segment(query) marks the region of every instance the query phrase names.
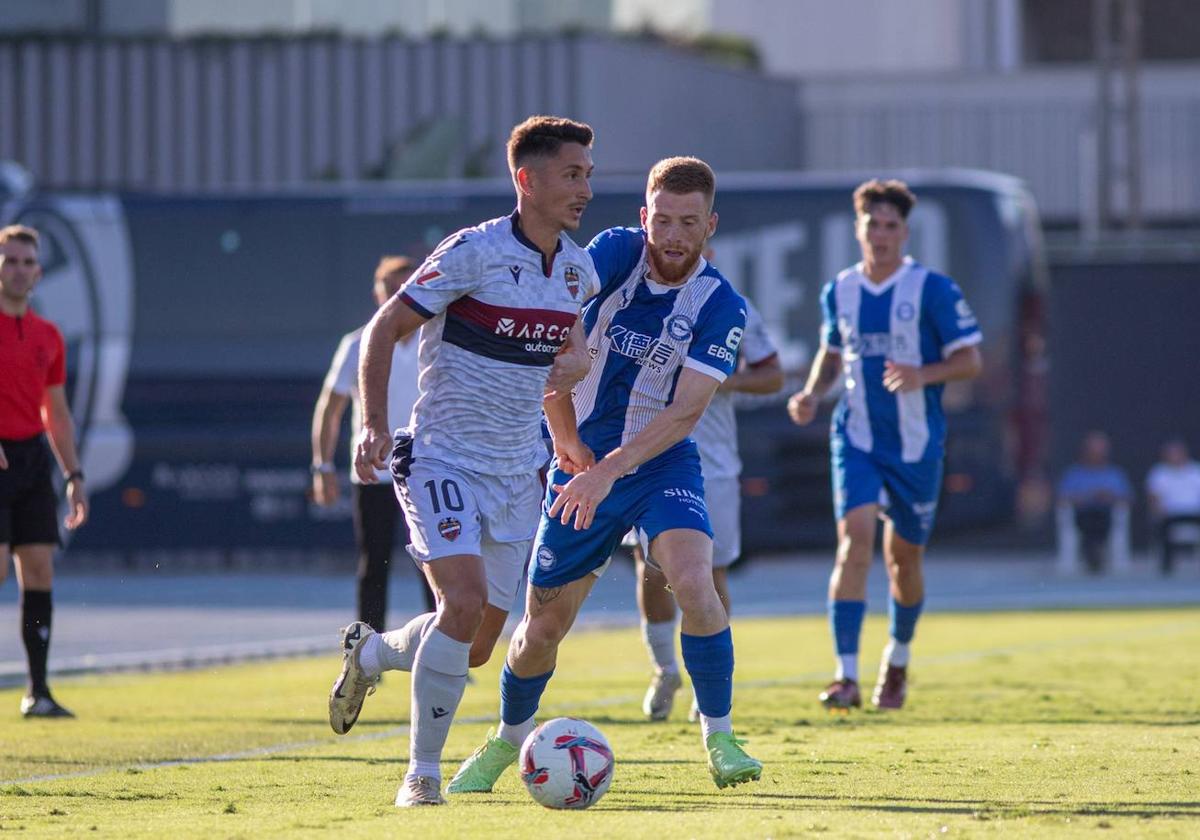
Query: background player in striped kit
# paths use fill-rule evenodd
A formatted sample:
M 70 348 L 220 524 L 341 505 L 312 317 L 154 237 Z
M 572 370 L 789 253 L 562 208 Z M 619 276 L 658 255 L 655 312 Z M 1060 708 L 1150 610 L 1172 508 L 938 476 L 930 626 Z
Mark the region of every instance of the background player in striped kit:
M 890 586 L 890 639 L 883 657 L 872 701 L 880 708 L 900 708 L 905 700 L 910 645 L 924 601 L 923 554 L 933 523 L 941 481 L 945 424 L 940 399 L 945 382 L 976 378 L 982 367 L 977 345 L 983 340 L 976 319 L 956 284 L 949 278 L 930 271 L 903 254 L 908 235 L 907 218 L 917 199 L 903 182 L 871 180 L 855 190 L 856 232 L 863 259 L 826 285 L 821 294 L 823 321 L 820 346 L 804 389 L 789 399 L 789 415 L 800 426 L 813 421 L 820 399 L 845 372 L 845 388 L 831 427 L 831 453 L 838 548 L 829 588 L 829 611 L 837 658 L 836 678 L 819 697 L 828 709 L 861 707 L 857 658 L 878 517 L 884 515 L 883 550 Z
M 448 788 L 449 793 L 487 792 L 517 756 L 519 747 L 534 727 L 534 715 L 555 667 L 558 647 L 622 536 L 635 525 L 645 532 L 681 606 L 683 657 L 697 694 L 710 775 L 719 788 L 759 779 L 763 765 L 745 753 L 732 732 L 733 641 L 727 614 L 712 583 L 712 532 L 705 505 L 699 455 L 689 435 L 719 385 L 733 370 L 745 323 L 744 301 L 700 253 L 716 227 L 714 175 L 703 160 L 673 157 L 656 163 L 649 175 L 640 228 L 613 228 L 598 235 L 588 247 L 602 283 L 600 294 L 586 306 L 583 317 L 592 367 L 569 400 L 546 400 L 546 416 L 557 450 L 578 440 L 598 456 L 594 466 L 575 475 L 560 455 L 552 466 L 546 504 L 531 563 L 525 615 L 513 635 L 501 679 L 501 726 L 460 768 Z
M 538 521 L 542 491 L 538 470 L 545 458 L 540 424 L 544 394 L 568 389 L 588 368 L 579 325 L 579 305 L 600 288 L 590 258 L 564 231 L 577 229 L 590 196 L 592 130 L 587 125 L 556 117 L 532 117 L 513 129 L 507 152 L 517 198 L 517 212 L 455 233 L 441 244 L 365 329 L 360 377 L 365 420 L 354 460 L 360 479 L 371 483 L 391 452 L 391 472 L 410 528 L 411 548 L 438 597 L 438 612 L 418 616 L 403 628 L 381 636 L 359 621 L 343 631 L 343 668 L 329 695 L 330 721 L 336 732 L 348 732 L 382 670 L 412 669 L 410 763 L 396 805 L 440 805 L 440 757 L 471 666 L 486 663 L 514 600 Z M 387 429 L 386 397 L 393 343 L 420 327 L 418 396 L 409 428 L 398 430 L 393 441 Z M 579 349 L 565 357 L 559 353 L 569 340 Z
M 403 532 L 402 545 L 408 542 L 407 525 L 397 503 L 387 470 L 378 471 L 376 484 L 364 484 L 351 465 L 354 534 L 359 555 L 357 570 L 357 618 L 381 633 L 385 628 L 389 575 L 398 525 Z M 362 410 L 358 384 L 358 370 L 363 327 L 346 334 L 339 344 L 315 407 L 312 426 L 312 453 L 313 499 L 318 505 L 331 506 L 338 497 L 339 487 L 334 461 L 342 418 L 348 404 L 352 410 L 352 440 L 356 440 L 362 426 Z M 406 425 L 417 397 L 417 344 L 414 332 L 394 344 L 391 375 L 388 384 L 388 413 L 390 422 Z M 372 289 L 378 307 L 394 296 L 411 272 L 413 263 L 407 256 L 383 256 L 375 270 Z M 423 575 L 419 576 L 427 613 L 436 610 L 436 600 Z
M 728 567 L 741 555 L 740 502 L 740 476 L 742 465 L 738 452 L 737 427 L 734 398 L 735 393 L 774 394 L 782 388 L 785 380 L 776 347 L 767 332 L 764 320 L 748 298 L 744 298 L 747 313 L 745 331 L 738 353 L 738 369 L 722 382 L 691 436 L 698 446 L 702 467 L 705 499 L 713 529 L 713 576 L 715 588 L 728 613 L 731 605 L 727 580 Z M 676 625 L 676 603 L 657 564 L 644 562 L 648 550 L 640 533 L 633 531 L 633 547 L 637 576 L 637 592 L 642 636 L 655 671 L 643 701 L 643 712 L 650 720 L 665 720 L 670 714 L 676 693 L 683 683 L 675 653 Z M 700 711 L 693 700 L 688 719 L 695 721 Z M 712 248 L 706 248 L 705 259 L 713 260 Z

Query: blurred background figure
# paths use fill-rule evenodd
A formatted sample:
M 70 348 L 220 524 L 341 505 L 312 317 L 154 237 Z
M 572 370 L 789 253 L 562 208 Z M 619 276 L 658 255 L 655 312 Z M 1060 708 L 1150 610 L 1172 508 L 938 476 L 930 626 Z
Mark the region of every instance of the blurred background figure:
M 359 480 L 351 463 L 350 476 L 353 495 L 353 524 L 358 555 L 357 578 L 358 618 L 381 633 L 385 628 L 388 581 L 397 528 L 402 531 L 401 545 L 408 544 L 408 528 L 395 497 L 391 477 L 387 470 L 378 471 L 379 483 L 366 485 Z M 312 429 L 312 491 L 316 504 L 329 507 L 338 499 L 339 485 L 333 460 L 346 406 L 352 404 L 352 442 L 362 427 L 362 408 L 357 377 L 362 327 L 345 335 L 337 348 L 314 411 Z M 406 425 L 417 397 L 417 332 L 395 343 L 388 392 L 389 422 L 394 426 Z M 381 306 L 402 286 L 414 264 L 406 256 L 384 256 L 374 274 L 373 292 L 377 305 Z M 436 609 L 434 596 L 422 574 L 421 578 L 426 612 Z
M 1087 572 L 1097 574 L 1103 571 L 1106 559 L 1112 570 L 1125 570 L 1129 564 L 1129 508 L 1132 498 L 1132 488 L 1124 470 L 1110 462 L 1110 439 L 1104 431 L 1094 430 L 1087 433 L 1081 446 L 1079 459 L 1064 471 L 1058 487 L 1058 513 L 1059 567 L 1062 572 L 1076 571 L 1081 554 Z
M 1200 464 L 1191 459 L 1187 445 L 1181 438 L 1174 438 L 1163 444 L 1159 461 L 1150 471 L 1145 482 L 1150 513 L 1160 544 L 1160 562 L 1163 575 L 1172 573 L 1176 554 L 1182 550 L 1190 551 L 1200 546 Z

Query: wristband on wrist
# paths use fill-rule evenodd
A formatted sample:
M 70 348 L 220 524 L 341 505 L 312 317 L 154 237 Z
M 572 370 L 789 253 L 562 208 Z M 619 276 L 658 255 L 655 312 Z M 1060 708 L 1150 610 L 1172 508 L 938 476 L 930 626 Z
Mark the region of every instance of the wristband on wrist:
M 313 475 L 334 473 L 336 468 L 334 464 L 330 462 L 325 462 L 318 464 L 314 464 L 310 466 L 310 471 Z
M 65 482 L 79 481 L 83 481 L 85 477 L 83 472 L 80 468 L 67 473 L 63 476 Z

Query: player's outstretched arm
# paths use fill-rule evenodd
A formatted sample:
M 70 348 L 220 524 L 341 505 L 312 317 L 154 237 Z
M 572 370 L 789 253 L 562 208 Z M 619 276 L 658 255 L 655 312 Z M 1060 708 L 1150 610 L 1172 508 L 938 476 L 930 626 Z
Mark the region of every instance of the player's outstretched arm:
M 805 388 L 790 397 L 787 407 L 790 418 L 798 425 L 806 425 L 814 419 L 821 399 L 837 381 L 841 374 L 842 357 L 839 351 L 822 344 L 813 362 Z
M 68 512 L 64 522 L 68 530 L 78 528 L 86 521 L 89 511 L 89 503 L 85 489 L 75 443 L 75 429 L 63 385 L 48 386 L 42 409 L 49 441 L 63 474 L 68 476 L 67 485 Z
M 336 477 L 332 469 L 342 418 L 351 398 L 345 394 L 339 394 L 326 385 L 322 390 L 314 410 L 311 435 L 314 501 L 319 505 L 326 506 L 333 504 L 338 498 L 338 485 Z
M 781 363 L 777 353 L 759 362 L 752 364 L 742 363 L 737 371 L 729 376 L 719 387 L 719 391 L 767 395 L 777 393 L 784 386 L 784 375 Z
M 583 472 L 592 467 L 595 462 L 594 452 L 579 437 L 573 402 L 569 392 L 546 397 L 543 402 L 543 408 L 553 441 L 554 452 L 559 468 L 568 474 L 573 475 Z
M 885 364 L 883 384 L 891 392 L 908 392 L 925 386 L 954 381 L 970 380 L 977 377 L 982 371 L 982 357 L 976 345 L 959 348 L 943 361 L 920 366 L 898 364 L 889 360 Z
M 570 524 L 573 517 L 576 530 L 588 528 L 599 505 L 608 494 L 616 480 L 685 438 L 691 432 L 706 409 L 719 383 L 718 379 L 685 366 L 677 382 L 672 403 L 664 409 L 627 443 L 611 452 L 591 469 L 574 477 L 565 485 L 553 485 L 557 496 L 548 513 L 549 517 L 558 517 L 563 524 Z
M 377 482 L 375 471 L 387 468 L 386 458 L 391 448 L 387 411 L 388 386 L 394 345 L 397 341 L 420 327 L 428 320 L 404 302 L 401 295 L 395 295 L 375 313 L 362 334 L 359 370 L 359 385 L 362 402 L 363 426 L 355 451 L 355 472 L 364 483 Z
M 569 396 L 573 387 L 585 377 L 590 369 L 591 359 L 587 348 L 582 316 L 579 316 L 569 332 L 566 341 L 557 354 L 545 387 L 544 397 L 549 398 L 561 395 Z

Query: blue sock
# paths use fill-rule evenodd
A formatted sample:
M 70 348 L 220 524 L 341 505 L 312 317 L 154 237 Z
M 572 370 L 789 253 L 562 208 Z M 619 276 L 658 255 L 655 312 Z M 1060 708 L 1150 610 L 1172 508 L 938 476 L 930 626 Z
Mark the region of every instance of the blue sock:
M 904 606 L 892 598 L 889 605 L 890 625 L 890 636 L 897 641 L 906 644 L 912 641 L 915 633 L 915 627 L 923 607 L 923 600 L 912 606 Z
M 734 652 L 731 629 L 727 628 L 711 636 L 697 636 L 681 633 L 681 647 L 685 667 L 691 678 L 698 707 L 705 717 L 722 717 L 730 714 L 732 703 L 732 678 L 734 667 Z
M 859 643 L 866 607 L 866 601 L 830 600 L 828 607 L 831 627 L 835 642 L 835 647 L 837 655 L 857 654 L 859 650 Z
M 534 716 L 538 708 L 541 697 L 549 680 L 553 674 L 553 670 L 540 675 L 526 678 L 519 677 L 513 674 L 506 663 L 502 671 L 500 682 L 501 708 L 501 718 L 504 723 L 513 726 L 523 723 Z

